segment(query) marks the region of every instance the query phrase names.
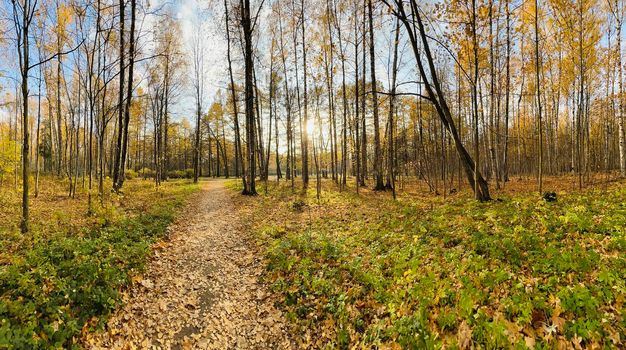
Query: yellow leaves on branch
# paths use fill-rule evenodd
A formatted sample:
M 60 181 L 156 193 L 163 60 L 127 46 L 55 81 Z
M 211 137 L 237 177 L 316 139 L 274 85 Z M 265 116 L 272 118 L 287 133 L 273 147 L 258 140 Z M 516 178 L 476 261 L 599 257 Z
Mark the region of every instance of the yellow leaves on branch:
M 60 3 L 57 7 L 57 17 L 56 22 L 55 33 L 58 37 L 58 42 L 54 45 L 58 44 L 62 46 L 68 39 L 67 28 L 74 20 L 74 12 L 69 4 Z

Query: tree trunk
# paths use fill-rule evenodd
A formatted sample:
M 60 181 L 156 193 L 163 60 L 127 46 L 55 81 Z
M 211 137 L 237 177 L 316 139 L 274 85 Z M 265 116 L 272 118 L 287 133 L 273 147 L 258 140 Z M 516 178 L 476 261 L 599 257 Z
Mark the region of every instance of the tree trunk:
M 366 17 L 366 11 L 364 5 L 363 10 L 362 48 L 362 83 L 361 94 L 363 95 L 361 99 L 361 106 L 362 110 L 361 117 L 361 129 L 362 133 L 361 144 L 361 163 L 362 169 L 361 173 L 360 186 L 364 187 L 367 176 L 367 144 L 366 113 L 366 100 L 365 96 L 366 86 L 366 68 L 367 64 L 366 55 L 367 42 L 366 38 L 367 34 Z
M 128 147 L 128 139 L 130 116 L 130 109 L 132 101 L 134 78 L 134 71 L 135 39 L 136 6 L 136 0 L 131 0 L 131 20 L 129 48 L 129 57 L 128 80 L 126 99 L 124 110 L 124 117 L 122 147 L 117 190 L 121 189 L 125 179 L 125 172 Z
M 479 64 L 478 51 L 479 53 L 476 25 L 477 27 L 476 10 L 476 0 L 472 0 L 472 41 L 474 65 L 474 75 L 472 83 L 472 98 L 474 122 L 474 155 L 476 159 L 474 167 L 474 191 L 476 199 L 480 199 L 480 192 L 478 179 L 478 175 L 480 171 L 480 158 L 478 124 L 478 93 L 477 89 L 479 82 Z
M 229 13 L 227 1 L 224 1 L 225 11 L 225 16 L 227 40 L 227 56 L 230 85 L 231 97 L 233 105 L 233 117 L 235 133 L 235 176 L 240 177 L 240 169 L 244 169 L 243 162 L 244 164 L 242 152 L 241 137 L 238 115 L 238 102 L 236 90 L 234 82 L 232 66 L 231 49 L 231 44 L 229 24 Z M 244 189 L 244 192 L 248 192 L 247 183 L 244 173 L 242 176 L 242 181 Z
M 509 127 L 509 114 L 510 92 L 510 61 L 511 45 L 510 22 L 510 7 L 509 0 L 506 0 L 506 64 L 506 68 L 505 108 L 504 137 L 504 141 L 502 166 L 500 174 L 501 175 L 501 179 L 505 184 L 508 180 L 508 161 Z
M 355 129 L 355 139 L 356 149 L 355 153 L 356 163 L 356 177 L 355 182 L 356 190 L 357 194 L 359 191 L 361 176 L 361 162 L 360 149 L 362 146 L 360 141 L 359 128 L 360 119 L 359 109 L 360 111 L 359 98 L 360 91 L 359 88 L 359 61 L 358 57 L 359 52 L 358 37 L 358 7 L 355 2 L 354 25 L 354 44 L 355 54 L 354 58 L 355 64 L 355 102 L 354 106 L 355 112 L 355 117 L 354 121 Z
M 40 65 L 39 70 L 38 93 L 37 118 L 36 136 L 35 147 L 35 183 L 35 192 L 34 197 L 37 198 L 39 194 L 39 179 L 40 171 L 39 152 L 40 134 L 41 112 L 41 91 L 43 76 L 43 65 Z M 40 58 L 41 56 L 41 50 L 39 45 L 37 45 Z
M 538 8 L 539 4 L 538 0 L 535 0 L 535 19 L 534 23 L 535 35 L 535 51 L 536 87 L 538 114 L 538 132 L 539 136 L 538 145 L 538 190 L 540 195 L 542 194 L 543 186 L 543 141 L 542 118 L 541 87 L 540 89 L 540 73 L 539 41 Z
M 385 189 L 383 181 L 380 136 L 379 115 L 379 111 L 377 91 L 377 85 L 375 69 L 375 50 L 374 39 L 373 16 L 372 0 L 368 0 L 368 13 L 369 33 L 370 45 L 369 49 L 370 57 L 370 66 L 372 83 L 372 101 L 374 130 L 374 167 L 375 185 L 374 190 L 383 190 Z
M 21 78 L 22 118 L 22 200 L 22 215 L 20 225 L 22 234 L 28 233 L 29 229 L 29 178 L 30 174 L 29 161 L 29 149 L 30 145 L 29 134 L 28 82 L 29 66 L 29 28 L 32 17 L 31 13 L 35 10 L 33 5 L 27 0 L 25 0 L 22 9 L 22 24 L 15 23 L 18 36 L 18 42 L 17 49 L 19 58 Z M 18 18 L 16 6 L 14 2 L 14 18 Z M 22 35 L 19 38 L 20 30 Z
M 396 196 L 395 183 L 395 176 L 394 161 L 395 157 L 394 150 L 394 115 L 396 111 L 395 101 L 396 97 L 396 88 L 398 64 L 398 48 L 399 38 L 400 22 L 398 19 L 396 23 L 394 45 L 394 54 L 393 58 L 391 88 L 389 99 L 388 136 L 388 157 L 387 166 L 388 164 L 387 182 L 386 187 L 392 190 L 394 200 Z
M 117 110 L 118 108 L 118 126 L 117 141 L 115 151 L 115 157 L 113 175 L 113 189 L 118 192 L 120 166 L 121 164 L 121 153 L 124 123 L 123 119 L 124 113 L 124 100 L 125 66 L 125 0 L 119 0 L 120 25 L 119 32 L 120 39 L 119 54 L 119 80 L 118 103 Z
M 243 194 L 248 195 L 256 195 L 256 148 L 254 104 L 253 63 L 252 40 L 252 32 L 253 30 L 250 15 L 250 0 L 240 0 L 241 10 L 241 21 L 244 37 L 245 74 L 245 102 L 246 124 L 247 153 L 248 159 L 247 169 L 248 183 L 248 188 L 243 190 Z
M 624 92 L 622 57 L 621 43 L 622 23 L 622 18 L 616 19 L 617 53 L 618 81 L 619 90 L 618 105 L 619 103 L 618 121 L 619 154 L 620 166 L 620 173 L 622 177 L 626 177 L 626 147 L 625 112 L 626 114 L 624 99 L 625 99 Z M 616 11 L 618 11 L 618 0 L 616 0 Z
M 302 30 L 301 33 L 303 57 L 303 112 L 302 153 L 302 165 L 303 169 L 302 172 L 303 187 L 307 189 L 309 182 L 308 147 L 308 108 L 307 63 L 307 58 L 305 30 L 304 0 L 301 0 L 301 26 Z
M 344 188 L 347 183 L 347 164 L 349 153 L 347 143 L 348 136 L 347 135 L 347 128 L 348 120 L 347 122 L 348 107 L 346 81 L 346 76 L 344 47 L 342 43 L 342 35 L 341 28 L 337 21 L 336 13 L 334 17 L 338 35 L 338 41 L 341 59 L 342 81 L 342 102 L 343 106 L 342 117 L 342 166 L 341 164 L 342 174 L 341 184 Z M 336 129 L 335 118 L 333 116 L 335 152 L 335 162 L 337 159 L 337 146 Z M 358 86 L 358 78 L 354 83 Z M 355 41 L 357 40 L 355 35 Z

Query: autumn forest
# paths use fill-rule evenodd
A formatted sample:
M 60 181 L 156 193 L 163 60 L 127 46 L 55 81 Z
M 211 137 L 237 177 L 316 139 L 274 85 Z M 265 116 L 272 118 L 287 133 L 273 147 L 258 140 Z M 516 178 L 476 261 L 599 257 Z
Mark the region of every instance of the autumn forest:
M 625 0 L 3 0 L 0 11 L 0 348 L 17 349 L 598 349 L 626 348 L 626 112 L 624 31 Z

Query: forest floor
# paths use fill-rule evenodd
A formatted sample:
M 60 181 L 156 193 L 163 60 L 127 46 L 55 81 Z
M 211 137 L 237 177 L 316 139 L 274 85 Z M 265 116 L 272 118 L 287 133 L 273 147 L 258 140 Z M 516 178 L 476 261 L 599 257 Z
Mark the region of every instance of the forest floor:
M 169 234 L 166 240 L 153 245 L 154 252 L 143 275 L 135 277 L 132 286 L 123 297 L 124 305 L 110 317 L 104 332 L 88 333 L 83 337 L 85 347 L 95 349 L 131 349 L 135 348 L 194 349 L 287 349 L 292 348 L 285 319 L 280 311 L 274 307 L 274 301 L 269 290 L 258 280 L 265 268 L 263 261 L 259 259 L 258 247 L 245 232 L 231 199 L 232 193 L 225 188 L 223 180 L 201 181 L 201 191 L 189 199 L 188 203 L 177 216 L 175 223 L 168 228 Z
M 127 182 L 124 194 L 107 193 L 103 206 L 95 205 L 93 214 L 87 215 L 87 194 L 80 190 L 75 199 L 66 197 L 66 184 L 56 179 L 43 179 L 42 192 L 32 205 L 32 233 L 19 234 L 19 192 L 3 187 L 0 194 L 0 286 L 0 348 L 30 349 L 73 348 L 79 343 L 87 349 L 322 349 L 376 348 L 381 349 L 456 349 L 489 348 L 542 349 L 623 348 L 626 342 L 626 182 L 600 176 L 582 190 L 578 190 L 576 176 L 546 178 L 545 191 L 557 191 L 557 202 L 546 202 L 536 193 L 534 179 L 512 179 L 503 190 L 493 190 L 494 202 L 476 203 L 467 189 L 434 196 L 423 183 L 401 182 L 397 201 L 387 192 L 374 192 L 364 187 L 358 195 L 350 185 L 345 190 L 325 179 L 318 199 L 313 179 L 307 192 L 297 180 L 293 189 L 284 181 L 258 185 L 259 196 L 240 196 L 241 180 L 202 180 L 199 186 L 187 180 L 166 181 L 156 192 L 152 181 L 137 179 Z
M 371 348 L 386 349 L 584 349 L 623 349 L 626 343 L 626 183 L 622 181 L 603 181 L 600 177 L 580 191 L 575 176 L 546 178 L 544 190 L 557 192 L 556 202 L 547 202 L 537 193 L 534 179 L 512 179 L 503 190 L 492 192 L 494 201 L 478 203 L 466 189 L 445 196 L 429 193 L 427 187 L 406 182 L 394 201 L 389 192 L 375 192 L 363 187 L 359 195 L 351 185 L 343 191 L 329 180 L 322 181 L 322 191 L 317 199 L 314 178 L 305 192 L 298 178 L 293 189 L 286 181 L 256 184 L 259 195 L 255 197 L 235 196 L 236 206 L 265 253 L 266 269 L 263 279 L 279 297 L 279 306 L 294 328 L 293 334 L 298 348 L 329 349 Z M 241 190 L 241 182 L 233 180 L 227 185 L 236 193 Z

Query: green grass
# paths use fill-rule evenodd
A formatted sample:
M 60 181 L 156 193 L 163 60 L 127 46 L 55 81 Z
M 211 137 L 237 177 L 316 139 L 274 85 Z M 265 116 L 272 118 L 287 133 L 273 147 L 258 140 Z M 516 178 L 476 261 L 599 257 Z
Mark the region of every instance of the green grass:
M 167 228 L 187 196 L 196 190 L 197 186 L 187 181 L 170 182 L 162 186 L 159 193 L 155 193 L 150 183 L 137 180 L 126 185 L 129 189 L 126 197 L 116 196 L 103 208 L 96 205 L 97 211 L 87 219 L 64 216 L 62 207 L 50 217 L 35 222 L 33 231 L 26 237 L 20 237 L 18 233 L 8 229 L 0 242 L 2 250 L 10 249 L 10 253 L 6 253 L 0 266 L 0 348 L 21 349 L 78 348 L 80 333 L 100 326 L 120 300 L 120 292 L 129 285 L 132 276 L 140 272 L 150 252 L 150 245 L 164 236 Z M 129 207 L 128 202 L 144 202 L 136 207 Z M 84 205 L 83 198 L 75 201 L 74 206 Z M 15 244 L 10 238 L 19 239 L 19 244 Z M 73 221 L 81 222 L 80 226 L 72 225 Z
M 360 197 L 351 192 L 339 192 L 326 185 L 319 204 L 312 189 L 306 194 L 294 193 L 286 186 L 270 188 L 270 194 L 251 199 L 242 198 L 244 214 L 259 221 L 253 228 L 266 250 L 267 280 L 280 296 L 280 303 L 302 337 L 302 345 L 346 349 L 356 345 L 400 347 L 410 349 L 461 348 L 470 344 L 486 349 L 547 349 L 580 346 L 613 349 L 623 347 L 626 339 L 625 299 L 626 295 L 626 187 L 616 187 L 610 190 L 560 194 L 558 203 L 547 203 L 530 193 L 482 204 L 466 198 L 413 198 L 405 196 L 395 203 L 385 194 L 366 193 Z

